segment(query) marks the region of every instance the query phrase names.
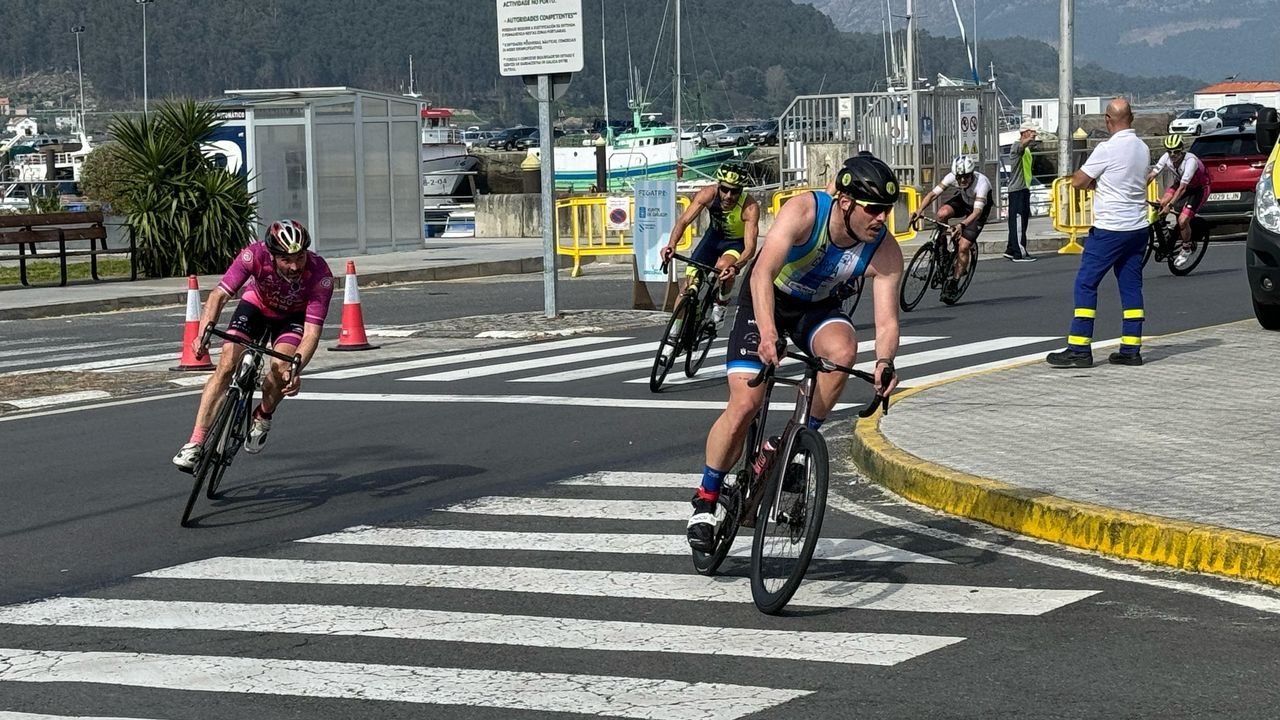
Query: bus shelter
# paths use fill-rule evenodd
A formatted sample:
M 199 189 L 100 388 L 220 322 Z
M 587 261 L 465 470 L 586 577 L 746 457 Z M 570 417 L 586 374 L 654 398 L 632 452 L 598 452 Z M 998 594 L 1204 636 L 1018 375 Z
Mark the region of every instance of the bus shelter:
M 242 124 L 244 131 L 244 162 L 250 190 L 256 194 L 261 228 L 278 218 L 289 217 L 304 221 L 312 233 L 315 250 L 332 255 L 399 251 L 423 248 L 422 187 L 419 168 L 421 123 L 418 102 L 411 98 L 346 87 L 228 90 L 223 113 L 228 125 Z

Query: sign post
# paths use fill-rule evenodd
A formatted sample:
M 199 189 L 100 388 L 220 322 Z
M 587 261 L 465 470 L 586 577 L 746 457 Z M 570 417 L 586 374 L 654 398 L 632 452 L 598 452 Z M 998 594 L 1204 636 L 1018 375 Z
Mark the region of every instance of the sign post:
M 584 65 L 581 0 L 496 0 L 499 65 L 502 76 L 522 76 L 539 106 L 539 150 L 541 165 L 541 215 L 544 252 L 544 313 L 547 318 L 557 317 L 556 220 L 554 202 L 554 133 L 551 121 L 551 102 L 561 96 L 567 87 L 570 73 L 581 71 Z
M 979 152 L 979 134 L 978 101 L 974 99 L 958 99 L 958 105 L 960 140 L 960 154 L 977 156 Z

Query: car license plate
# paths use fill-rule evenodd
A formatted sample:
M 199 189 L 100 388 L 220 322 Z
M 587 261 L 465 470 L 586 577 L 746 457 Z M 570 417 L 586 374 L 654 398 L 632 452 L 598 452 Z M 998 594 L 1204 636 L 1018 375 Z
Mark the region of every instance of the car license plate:
M 1208 200 L 1211 201 L 1237 201 L 1241 199 L 1241 192 L 1225 192 L 1223 193 L 1210 193 Z

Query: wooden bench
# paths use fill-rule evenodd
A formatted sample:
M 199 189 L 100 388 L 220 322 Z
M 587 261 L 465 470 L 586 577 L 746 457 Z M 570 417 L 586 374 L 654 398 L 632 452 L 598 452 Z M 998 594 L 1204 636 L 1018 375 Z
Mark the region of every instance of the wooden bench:
M 130 280 L 137 280 L 135 255 L 136 243 L 132 227 L 129 233 L 129 248 L 111 249 L 106 244 L 107 234 L 101 211 L 85 211 L 19 215 L 0 215 L 0 245 L 19 245 L 20 277 L 21 284 L 28 287 L 27 260 L 52 256 L 49 252 L 43 254 L 37 253 L 36 244 L 57 242 L 61 277 L 59 286 L 67 286 L 67 257 L 89 256 L 92 280 L 99 281 L 97 255 L 128 253 L 130 261 Z M 89 240 L 89 249 L 67 249 L 67 242 Z

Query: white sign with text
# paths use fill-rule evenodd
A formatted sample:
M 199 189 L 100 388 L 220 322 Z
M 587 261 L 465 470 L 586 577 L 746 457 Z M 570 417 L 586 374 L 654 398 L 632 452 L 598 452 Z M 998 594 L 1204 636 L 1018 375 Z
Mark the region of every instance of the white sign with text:
M 584 66 L 582 5 L 581 0 L 496 0 L 499 66 L 501 76 L 521 76 L 580 72 Z
M 674 180 L 636 181 L 633 224 L 635 228 L 633 242 L 638 278 L 643 281 L 660 282 L 667 279 L 661 268 L 660 249 L 666 245 L 676 221 L 676 184 Z

